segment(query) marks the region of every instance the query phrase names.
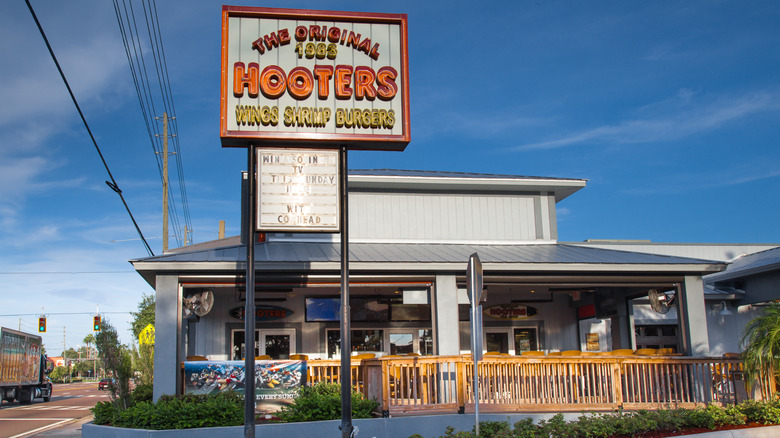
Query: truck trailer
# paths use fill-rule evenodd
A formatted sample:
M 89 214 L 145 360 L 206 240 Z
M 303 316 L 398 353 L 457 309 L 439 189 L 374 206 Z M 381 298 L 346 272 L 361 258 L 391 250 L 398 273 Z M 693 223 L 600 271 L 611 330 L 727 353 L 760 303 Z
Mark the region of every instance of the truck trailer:
M 42 398 L 45 402 L 49 401 L 52 395 L 52 385 L 47 376 L 50 362 L 42 352 L 42 340 L 40 336 L 0 327 L 0 402 L 17 400 L 22 404 L 32 404 L 35 398 Z

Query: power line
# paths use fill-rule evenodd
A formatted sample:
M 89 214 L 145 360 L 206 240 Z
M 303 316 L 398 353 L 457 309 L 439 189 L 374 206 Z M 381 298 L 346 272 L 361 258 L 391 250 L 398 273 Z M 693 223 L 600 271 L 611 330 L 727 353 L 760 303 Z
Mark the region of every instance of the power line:
M 136 271 L 6 271 L 4 272 L 0 272 L 0 275 L 65 275 L 108 274 L 136 274 Z
M 108 174 L 111 181 L 106 181 L 107 185 L 118 194 L 124 205 L 128 214 L 130 217 L 150 256 L 154 256 L 150 246 L 145 239 L 123 196 L 121 191 L 118 186 L 93 135 L 67 80 L 64 74 L 41 25 L 29 1 L 25 0 L 29 10 L 35 22 L 62 79 L 82 121 Z
M 43 312 L 44 316 L 58 315 L 56 316 L 69 315 L 93 315 L 100 314 L 98 315 L 111 314 L 131 314 L 137 312 L 125 311 L 110 311 L 106 312 L 102 311 L 98 313 L 94 312 Z M 39 316 L 42 314 L 40 313 L 11 314 L 6 314 L 0 315 L 0 317 L 7 317 L 30 316 Z
M 156 4 L 153 0 L 141 0 L 148 44 L 146 44 L 139 31 L 140 18 L 136 19 L 136 11 L 131 0 L 122 0 L 121 6 L 118 0 L 114 0 L 115 14 L 125 48 L 126 55 L 136 91 L 137 98 L 160 174 L 161 182 L 164 182 L 163 167 L 163 153 L 159 128 L 153 119 L 158 119 L 158 104 L 169 117 L 170 136 L 173 146 L 171 154 L 174 158 L 179 189 L 179 197 L 184 219 L 183 227 L 178 213 L 179 209 L 172 184 L 167 185 L 169 220 L 173 228 L 173 236 L 181 247 L 184 238 L 186 244 L 191 240 L 190 236 L 181 237 L 182 228 L 192 229 L 185 183 L 175 107 L 168 72 Z M 152 81 L 149 76 L 156 76 L 160 95 L 152 91 Z M 151 50 L 151 62 L 147 63 L 144 51 L 145 46 Z M 148 68 L 147 64 L 154 65 Z

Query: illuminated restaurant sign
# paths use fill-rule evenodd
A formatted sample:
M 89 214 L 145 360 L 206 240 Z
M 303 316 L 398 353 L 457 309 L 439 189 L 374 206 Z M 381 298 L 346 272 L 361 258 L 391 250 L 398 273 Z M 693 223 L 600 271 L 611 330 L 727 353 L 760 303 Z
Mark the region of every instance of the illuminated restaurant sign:
M 483 312 L 484 314 L 493 318 L 505 320 L 515 320 L 528 318 L 537 314 L 537 309 L 533 307 L 513 303 L 511 304 L 500 304 L 486 308 Z
M 223 6 L 221 109 L 221 137 L 223 146 L 239 146 L 269 144 L 276 146 L 304 141 L 333 146 L 347 144 L 353 149 L 394 150 L 402 151 L 410 140 L 407 35 L 406 14 L 358 13 Z
M 255 320 L 259 322 L 271 321 L 286 318 L 294 313 L 292 310 L 275 306 L 257 305 L 255 312 L 256 316 Z M 245 309 L 243 305 L 230 310 L 230 315 L 234 318 L 241 320 L 245 320 Z

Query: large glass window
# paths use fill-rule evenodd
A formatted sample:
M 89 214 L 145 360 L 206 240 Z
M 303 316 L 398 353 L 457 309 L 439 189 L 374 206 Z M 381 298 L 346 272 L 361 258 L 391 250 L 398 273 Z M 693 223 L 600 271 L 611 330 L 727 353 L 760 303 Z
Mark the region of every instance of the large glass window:
M 351 330 L 350 334 L 351 352 L 380 352 L 384 351 L 384 330 Z M 340 353 L 340 330 L 327 330 L 327 348 L 328 358 L 332 358 L 336 356 Z
M 290 354 L 295 353 L 295 329 L 256 329 L 255 334 L 254 356 L 269 355 L 272 359 L 281 360 L 289 359 Z M 233 330 L 231 336 L 232 347 L 231 350 L 231 360 L 241 360 L 245 358 L 245 351 L 246 351 L 244 330 Z
M 431 329 L 420 329 L 418 332 L 419 354 L 424 355 L 434 355 L 433 344 L 433 338 Z
M 509 353 L 509 345 L 508 334 L 504 332 L 486 332 L 485 335 L 485 351 L 490 352 Z
M 401 296 L 380 296 L 364 297 L 357 296 L 350 298 L 350 310 L 352 322 L 378 322 L 431 321 L 431 306 L 427 304 L 404 304 Z M 307 297 L 305 301 L 305 317 L 307 322 L 336 322 L 340 320 L 340 297 Z
M 414 334 L 412 333 L 392 333 L 389 335 L 390 343 L 390 354 L 394 355 L 414 353 L 414 344 L 413 346 Z
M 534 328 L 514 328 L 514 333 L 515 354 L 519 355 L 523 352 L 530 351 L 534 351 L 538 350 L 537 339 L 537 330 Z
M 655 324 L 651 325 L 635 325 L 635 334 L 636 348 L 671 348 L 674 353 L 679 352 L 679 345 L 678 326 L 670 324 Z

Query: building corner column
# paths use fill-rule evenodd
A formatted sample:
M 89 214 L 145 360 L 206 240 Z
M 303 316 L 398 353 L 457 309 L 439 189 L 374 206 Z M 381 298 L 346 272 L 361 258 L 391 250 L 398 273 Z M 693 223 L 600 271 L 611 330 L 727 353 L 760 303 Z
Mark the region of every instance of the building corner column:
M 680 295 L 677 308 L 680 328 L 681 332 L 680 335 L 683 346 L 683 351 L 685 355 L 700 357 L 709 355 L 709 339 L 703 288 L 703 282 L 701 276 L 691 276 L 685 276 L 684 281 L 679 291 Z
M 434 325 L 435 337 L 435 354 L 440 355 L 456 355 L 460 354 L 460 336 L 458 312 L 458 297 L 456 279 L 454 275 L 436 275 L 433 300 Z
M 158 275 L 156 279 L 155 330 L 153 398 L 155 402 L 163 395 L 176 395 L 181 384 L 180 369 L 180 363 L 183 359 L 182 354 L 181 329 L 181 305 L 182 298 L 179 290 L 178 275 Z

